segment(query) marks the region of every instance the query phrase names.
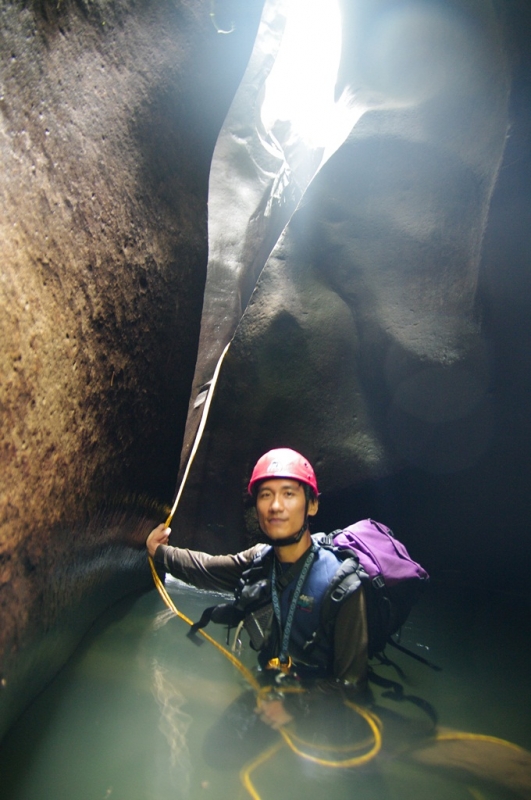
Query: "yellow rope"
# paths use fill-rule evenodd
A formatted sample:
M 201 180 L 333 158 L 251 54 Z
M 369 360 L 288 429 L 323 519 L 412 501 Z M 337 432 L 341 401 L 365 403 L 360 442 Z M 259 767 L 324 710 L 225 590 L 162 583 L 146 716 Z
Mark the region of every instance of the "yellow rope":
M 337 745 L 316 744 L 306 740 L 294 733 L 290 732 L 291 739 L 310 750 L 315 749 L 325 752 L 332 752 L 341 753 L 352 752 L 362 750 L 371 746 L 373 741 L 373 737 L 368 737 L 364 740 L 353 744 Z
M 193 445 L 180 486 L 171 510 L 164 525 L 168 528 L 177 509 L 182 494 L 193 462 L 203 435 L 215 389 L 223 361 L 231 343 L 230 341 L 225 347 L 216 365 L 210 384 L 202 413 L 201 420 L 195 436 Z
M 275 692 L 285 694 L 298 694 L 305 693 L 306 690 L 301 686 L 289 686 L 283 687 L 280 691 L 278 687 L 270 686 L 261 686 L 257 694 L 257 702 L 258 708 L 263 701 L 265 697 L 272 692 Z
M 249 764 L 243 767 L 240 773 L 240 779 L 242 784 L 247 790 L 253 799 L 254 800 L 261 800 L 252 783 L 250 778 L 250 774 L 280 750 L 283 745 L 282 739 L 279 739 L 275 744 L 263 752 L 253 761 Z
M 296 747 L 294 743 L 298 741 L 310 748 L 312 745 L 303 741 L 293 733 L 288 733 L 285 728 L 280 728 L 279 732 L 282 738 L 271 747 L 262 753 L 253 761 L 245 766 L 240 772 L 240 779 L 243 786 L 254 800 L 261 800 L 251 780 L 251 773 L 278 752 L 284 741 L 295 754 L 322 766 L 346 768 L 360 766 L 375 757 L 381 746 L 380 719 L 375 715 L 362 709 L 349 701 L 345 701 L 347 705 L 362 715 L 368 722 L 374 737 L 374 744 L 371 750 L 365 755 L 339 761 L 324 759 L 312 756 Z M 350 747 L 349 749 L 360 749 L 370 745 L 372 740 L 367 740 Z M 333 746 L 325 748 L 318 746 L 322 750 L 326 749 L 338 751 L 343 750 L 343 746 L 335 748 Z M 269 687 L 263 687 L 259 694 L 259 699 Z M 294 692 L 299 691 L 295 688 L 289 687 L 290 691 Z
M 318 765 L 333 768 L 344 768 L 357 767 L 362 765 L 374 758 L 381 749 L 382 739 L 380 730 L 381 724 L 380 720 L 373 714 L 367 710 L 349 701 L 345 700 L 345 704 L 365 719 L 369 726 L 373 735 L 374 741 L 370 750 L 365 754 L 345 759 L 337 760 L 326 759 L 311 755 L 297 747 L 293 738 L 284 728 L 280 728 L 279 732 L 290 749 L 297 755 Z
M 254 689 L 259 692 L 261 688 L 259 683 L 251 671 L 243 664 L 229 651 L 201 628 L 198 632 L 208 641 L 216 647 L 240 672 Z M 174 614 L 191 626 L 195 623 L 177 609 L 162 582 L 156 571 L 152 558 L 149 555 L 148 559 L 154 582 L 161 596 L 168 608 L 172 610 Z

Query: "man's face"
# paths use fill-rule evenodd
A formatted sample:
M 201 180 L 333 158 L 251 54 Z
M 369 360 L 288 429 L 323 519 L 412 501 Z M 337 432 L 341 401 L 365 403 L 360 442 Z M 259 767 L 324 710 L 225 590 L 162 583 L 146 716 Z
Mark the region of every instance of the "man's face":
M 259 487 L 256 500 L 256 509 L 260 528 L 270 539 L 279 540 L 295 535 L 300 531 L 305 521 L 306 503 L 306 498 L 303 486 L 295 480 L 280 478 L 264 480 Z M 311 499 L 307 514 L 313 515 L 317 512 L 318 502 Z

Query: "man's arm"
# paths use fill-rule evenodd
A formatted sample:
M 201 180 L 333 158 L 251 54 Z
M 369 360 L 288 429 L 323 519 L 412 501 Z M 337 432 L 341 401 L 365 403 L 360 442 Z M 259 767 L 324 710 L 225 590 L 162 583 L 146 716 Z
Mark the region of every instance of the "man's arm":
M 368 633 L 365 595 L 362 586 L 340 606 L 336 620 L 334 634 L 334 678 L 345 681 L 361 689 L 365 688 L 367 679 L 368 655 Z
M 156 564 L 161 566 L 175 577 L 200 589 L 219 591 L 234 591 L 244 570 L 248 568 L 255 554 L 259 552 L 265 545 L 259 545 L 234 555 L 213 556 L 207 553 L 169 546 L 167 543 L 170 530 L 163 525 L 160 525 L 150 533 L 146 543 L 149 552 Z

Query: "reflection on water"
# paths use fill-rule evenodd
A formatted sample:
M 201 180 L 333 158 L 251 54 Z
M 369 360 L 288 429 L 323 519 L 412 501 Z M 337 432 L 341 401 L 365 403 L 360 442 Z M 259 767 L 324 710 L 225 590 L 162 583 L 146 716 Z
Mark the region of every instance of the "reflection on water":
M 160 709 L 159 729 L 165 738 L 169 748 L 169 765 L 173 778 L 173 783 L 179 787 L 181 797 L 189 797 L 191 765 L 187 736 L 188 729 L 193 718 L 181 709 L 186 702 L 186 698 L 175 683 L 168 678 L 168 671 L 161 668 L 155 659 L 153 665 L 153 691 Z
M 331 769 L 298 757 L 253 714 L 254 696 L 231 664 L 208 642 L 199 646 L 186 637 L 187 625 L 166 612 L 156 591 L 120 604 L 106 615 L 60 675 L 25 713 L 3 744 L 0 754 L 0 800 L 219 800 L 250 797 L 253 790 L 261 800 L 321 800 L 325 792 L 331 800 L 425 800 L 502 800 L 531 797 L 531 757 L 524 751 L 489 740 L 448 738 L 436 742 L 430 732 L 433 723 L 421 704 L 398 698 L 416 697 L 435 709 L 442 734 L 465 731 L 497 737 L 531 750 L 530 613 L 514 599 L 475 595 L 434 586 L 413 613 L 403 633 L 402 643 L 439 664 L 444 671 L 437 673 L 393 650 L 388 653 L 395 665 L 377 665 L 377 674 L 402 686 L 401 694 L 387 686 L 375 686 L 375 711 L 382 723 L 382 750 L 361 768 Z M 353 711 L 321 698 L 301 719 L 294 740 L 299 748 L 327 759 L 343 759 L 368 737 L 367 723 Z M 178 608 L 192 619 L 198 619 L 203 608 L 220 599 L 171 581 L 168 588 Z M 254 654 L 245 646 L 241 657 L 249 667 L 254 663 Z M 224 630 L 212 625 L 208 630 L 223 642 Z

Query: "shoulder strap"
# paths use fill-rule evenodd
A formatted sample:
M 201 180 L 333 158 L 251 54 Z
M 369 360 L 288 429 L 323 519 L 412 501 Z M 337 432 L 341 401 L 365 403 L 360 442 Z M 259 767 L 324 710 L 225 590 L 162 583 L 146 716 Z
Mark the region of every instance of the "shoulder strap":
M 340 607 L 344 601 L 360 588 L 362 581 L 360 574 L 359 563 L 353 554 L 351 557 L 347 557 L 340 565 L 328 587 L 323 598 L 321 609 L 321 626 L 326 632 L 334 622 Z
M 273 547 L 266 546 L 262 550 L 255 554 L 249 566 L 243 572 L 240 579 L 239 584 L 235 591 L 237 600 L 244 587 L 263 577 L 266 577 L 268 572 L 270 572 L 273 553 Z
M 196 636 L 198 630 L 207 626 L 210 621 L 226 625 L 230 628 L 237 626 L 244 616 L 244 610 L 238 607 L 238 602 L 245 587 L 263 577 L 268 568 L 267 565 L 271 558 L 273 551 L 271 547 L 265 547 L 255 554 L 250 564 L 242 574 L 239 584 L 235 591 L 235 602 L 220 604 L 206 608 L 203 612 L 201 618 L 191 626 L 187 636 L 200 645 L 204 641 Z

